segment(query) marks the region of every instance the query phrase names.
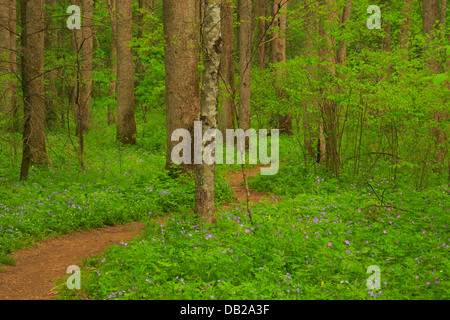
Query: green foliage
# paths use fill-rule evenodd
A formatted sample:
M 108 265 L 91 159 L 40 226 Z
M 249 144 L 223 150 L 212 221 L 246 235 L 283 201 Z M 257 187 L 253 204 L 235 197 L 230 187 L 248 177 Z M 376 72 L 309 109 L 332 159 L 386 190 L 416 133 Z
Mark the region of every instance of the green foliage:
M 449 297 L 448 222 L 448 206 L 444 208 L 449 190 L 447 186 L 441 186 L 412 197 L 396 189 L 384 198 L 387 203 L 395 203 L 398 207 L 380 204 L 367 185 L 336 184 L 336 179 L 318 179 L 316 193 L 302 193 L 278 203 L 262 203 L 253 208 L 253 226 L 244 212 L 234 208 L 218 214 L 217 226 L 203 226 L 185 215 L 175 215 L 160 225 L 149 219 L 146 231 L 139 239 L 111 247 L 109 251 L 90 261 L 90 267 L 81 271 L 89 273 L 89 281 L 82 284 L 82 292 L 95 299 L 246 299 L 386 299 L 390 300 L 415 299 L 445 299 Z M 370 277 L 366 269 L 374 264 L 381 269 L 380 289 L 368 290 L 366 280 Z M 372 182 L 380 194 L 380 185 L 394 182 L 382 179 Z M 299 179 L 284 172 L 280 173 L 284 182 Z M 70 298 L 74 293 L 66 290 L 63 297 Z M 276 188 L 278 182 L 274 181 L 272 187 Z

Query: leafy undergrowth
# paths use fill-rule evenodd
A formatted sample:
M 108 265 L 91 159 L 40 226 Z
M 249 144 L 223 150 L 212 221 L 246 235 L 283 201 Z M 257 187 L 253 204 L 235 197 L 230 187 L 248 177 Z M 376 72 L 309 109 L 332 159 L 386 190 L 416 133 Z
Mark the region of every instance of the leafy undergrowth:
M 139 145 L 132 147 L 124 147 L 117 144 L 114 140 L 113 128 L 108 128 L 111 132 L 104 131 L 95 132 L 87 136 L 86 148 L 85 171 L 80 171 L 78 164 L 73 162 L 73 157 L 63 152 L 57 154 L 60 163 L 65 164 L 56 170 L 52 167 L 32 166 L 28 181 L 18 181 L 19 162 L 10 167 L 5 158 L 0 157 L 0 170 L 3 174 L 0 180 L 0 264 L 15 264 L 7 254 L 46 238 L 63 234 L 69 234 L 76 230 L 86 230 L 125 223 L 142 219 L 151 211 L 156 215 L 164 215 L 171 212 L 192 209 L 194 202 L 195 179 L 182 175 L 173 178 L 165 169 L 164 136 L 155 131 L 159 118 L 154 123 L 148 124 L 147 134 L 151 137 L 141 137 Z M 224 174 L 219 172 L 216 181 L 216 196 L 218 203 L 230 201 L 232 193 L 225 181 Z M 55 137 L 54 144 L 61 143 Z
M 410 196 L 395 187 L 389 193 L 385 192 L 382 204 L 375 193 L 385 184 L 394 183 L 388 180 L 370 181 L 370 185 L 340 187 L 335 180 L 315 179 L 317 186 L 308 193 L 300 193 L 275 204 L 261 203 L 253 208 L 253 226 L 246 213 L 236 208 L 228 212 L 219 213 L 217 226 L 202 226 L 186 215 L 174 216 L 161 226 L 149 217 L 147 231 L 138 239 L 112 247 L 105 253 L 89 261 L 82 271 L 82 298 L 95 299 L 446 299 L 450 298 L 449 259 L 450 235 L 448 229 L 449 207 L 447 203 L 449 186 L 441 186 Z M 79 298 L 80 292 L 63 287 L 60 299 Z M 374 277 L 373 266 L 380 269 L 379 281 Z

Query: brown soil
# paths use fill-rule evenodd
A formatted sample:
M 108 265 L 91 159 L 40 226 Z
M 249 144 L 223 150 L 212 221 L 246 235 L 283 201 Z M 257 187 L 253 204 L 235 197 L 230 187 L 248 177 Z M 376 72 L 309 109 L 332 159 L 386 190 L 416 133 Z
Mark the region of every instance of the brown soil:
M 243 176 L 241 171 L 237 171 L 232 173 L 228 175 L 228 179 L 234 192 L 237 199 L 238 200 L 234 203 L 246 207 L 246 203 L 247 195 L 245 187 L 243 181 Z M 267 194 L 252 190 L 250 190 L 249 195 L 249 201 L 255 204 L 260 202 L 264 200 L 274 201 L 278 201 L 278 198 Z M 247 179 L 252 176 L 259 174 L 261 167 L 257 167 L 245 170 Z M 231 206 L 225 206 L 230 207 Z
M 83 258 L 87 258 L 106 250 L 108 246 L 114 245 L 122 241 L 129 241 L 142 233 L 145 224 L 134 222 L 124 225 L 112 226 L 90 231 L 75 232 L 70 235 L 66 235 L 39 242 L 37 246 L 19 250 L 11 255 L 16 262 L 16 266 L 4 266 L 0 276 L 0 300 L 52 300 L 57 292 L 52 291 L 56 279 L 67 276 L 66 271 L 70 265 L 79 265 Z M 233 205 L 246 205 L 246 192 L 241 171 L 230 174 L 228 178 L 238 200 Z M 250 191 L 250 201 L 254 203 L 261 202 L 263 197 L 269 198 L 268 194 Z M 247 176 L 251 176 L 259 173 L 260 168 L 247 169 Z M 279 201 L 274 196 L 267 200 Z
M 121 241 L 127 241 L 132 239 L 140 234 L 144 226 L 139 222 L 134 222 L 129 224 L 102 228 L 93 231 L 75 232 L 72 234 L 54 238 L 40 242 L 37 247 L 32 247 L 16 251 L 12 256 L 16 262 L 16 266 L 4 266 L 3 270 L 0 274 L 0 300 L 48 300 L 53 299 L 54 295 L 51 291 L 54 286 L 54 280 L 64 275 L 68 267 L 72 265 L 79 265 L 83 258 L 87 258 L 103 251 L 109 246 L 117 244 Z

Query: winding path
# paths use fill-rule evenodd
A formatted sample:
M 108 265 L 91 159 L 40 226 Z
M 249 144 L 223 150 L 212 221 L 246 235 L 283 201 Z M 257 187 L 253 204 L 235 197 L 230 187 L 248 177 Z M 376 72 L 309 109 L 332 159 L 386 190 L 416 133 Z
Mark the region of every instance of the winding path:
M 85 259 L 106 250 L 108 246 L 114 245 L 122 241 L 129 241 L 142 233 L 145 225 L 137 221 L 127 224 L 102 228 L 91 231 L 77 231 L 72 234 L 53 238 L 39 242 L 37 246 L 16 251 L 12 255 L 16 262 L 16 266 L 3 266 L 3 270 L 0 274 L 0 300 L 52 300 L 57 292 L 52 291 L 56 279 L 67 276 L 66 271 L 69 266 L 79 264 Z M 242 184 L 242 172 L 235 172 L 228 175 L 228 180 L 237 198 L 235 205 L 246 199 L 246 191 Z M 262 197 L 269 197 L 269 195 L 251 190 L 250 201 L 255 203 L 261 201 Z M 260 168 L 247 169 L 247 176 L 258 174 Z

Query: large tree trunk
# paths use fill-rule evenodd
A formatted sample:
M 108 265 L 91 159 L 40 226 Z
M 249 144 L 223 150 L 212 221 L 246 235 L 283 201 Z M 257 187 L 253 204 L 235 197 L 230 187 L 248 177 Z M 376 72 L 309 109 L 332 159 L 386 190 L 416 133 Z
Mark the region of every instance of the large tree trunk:
M 278 28 L 277 32 L 273 36 L 272 50 L 273 62 L 274 64 L 286 62 L 286 44 L 287 10 L 287 0 L 274 0 L 273 8 L 274 22 L 274 27 Z M 292 134 L 292 116 L 288 113 L 284 112 L 282 113 L 278 113 L 278 118 L 279 128 L 281 132 L 290 135 Z M 277 97 L 281 100 L 287 98 L 287 93 L 282 84 L 276 84 Z M 286 77 L 284 70 L 279 68 L 275 68 L 275 72 L 276 82 Z
M 205 4 L 204 8 L 205 12 L 203 44 L 204 55 L 204 68 L 202 80 L 201 101 L 201 111 L 202 133 L 208 136 L 208 130 L 211 134 L 211 142 L 217 145 L 216 137 L 217 131 L 218 96 L 219 88 L 219 67 L 221 56 L 221 51 L 222 43 L 220 25 L 221 21 L 220 6 L 220 0 L 205 0 Z M 202 217 L 206 223 L 211 224 L 216 222 L 214 197 L 215 193 L 215 153 L 216 147 L 209 157 L 205 157 L 201 164 L 197 164 L 196 175 L 195 210 L 196 214 Z M 205 139 L 202 139 L 202 154 L 205 154 L 206 143 Z
M 194 121 L 199 120 L 200 114 L 200 100 L 198 67 L 199 59 L 198 57 L 199 39 L 197 15 L 198 11 L 197 0 L 187 0 L 182 2 L 178 0 L 163 0 L 163 11 L 165 46 L 165 62 L 166 103 L 167 137 L 166 169 L 170 169 L 173 164 L 171 159 L 172 149 L 180 142 L 171 140 L 172 134 L 176 129 L 185 129 L 189 131 L 191 137 L 194 137 Z M 193 158 L 193 153 L 191 159 L 190 164 L 183 164 L 180 168 L 184 171 L 194 172 L 195 168 Z M 191 146 L 193 149 L 193 141 L 191 141 Z
M 238 116 L 239 122 L 238 124 L 240 129 L 246 131 L 250 128 L 251 116 L 250 102 L 251 94 L 251 81 L 252 59 L 253 36 L 252 23 L 252 0 L 239 0 L 239 19 L 240 21 L 238 35 L 239 45 L 239 107 Z M 245 145 L 248 146 L 248 140 Z
M 44 41 L 45 13 L 44 0 L 22 0 L 21 5 L 22 35 L 21 33 L 22 45 L 22 82 L 24 109 L 23 146 L 23 155 L 20 175 L 21 179 L 27 179 L 29 166 L 32 161 L 36 163 L 43 162 L 47 160 L 44 125 L 44 112 L 45 108 L 44 101 Z
M 221 0 L 221 31 L 223 42 L 223 46 L 221 58 L 220 72 L 221 76 L 219 80 L 221 84 L 220 99 L 222 107 L 221 112 L 219 115 L 219 126 L 221 131 L 224 132 L 228 129 L 235 129 L 235 70 L 234 53 L 233 8 L 232 9 L 233 1 L 231 0 Z
M 133 34 L 132 31 L 132 0 L 117 0 L 117 11 L 118 15 L 117 32 L 117 59 L 118 63 L 117 72 L 117 134 L 116 139 L 125 144 L 135 144 L 137 131 L 136 127 L 134 105 L 134 69 L 133 54 L 131 44 Z
M 50 65 L 52 69 L 45 74 L 45 82 L 47 83 L 45 93 L 45 118 L 48 126 L 53 126 L 57 124 L 58 118 L 58 112 L 57 108 L 58 104 L 58 95 L 57 84 L 58 72 L 52 58 Z M 58 36 L 57 27 L 54 22 L 53 16 L 55 15 L 57 2 L 56 0 L 45 0 L 47 12 L 46 17 L 46 29 L 44 39 L 45 52 L 57 52 Z

